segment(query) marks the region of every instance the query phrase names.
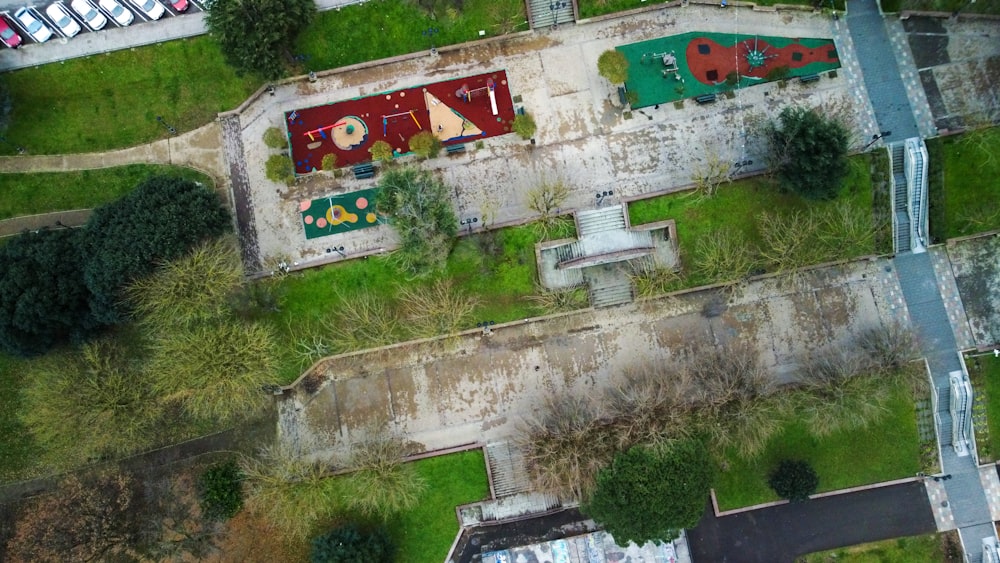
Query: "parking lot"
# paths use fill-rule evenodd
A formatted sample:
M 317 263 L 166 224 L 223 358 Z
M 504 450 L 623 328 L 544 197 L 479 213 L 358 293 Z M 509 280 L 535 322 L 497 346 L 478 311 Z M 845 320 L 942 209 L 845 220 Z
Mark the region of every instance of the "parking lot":
M 6 21 L 21 37 L 21 47 L 37 43 L 47 35 L 44 29 L 36 29 L 33 34 L 28 28 L 32 18 L 41 22 L 51 33 L 49 41 L 57 39 L 72 40 L 89 33 L 100 33 L 107 30 L 150 22 L 156 19 L 171 18 L 205 11 L 204 0 L 120 0 L 88 1 L 91 7 L 99 13 L 106 20 L 101 29 L 95 31 L 80 13 L 72 8 L 69 1 L 60 0 L 48 4 L 27 6 L 6 0 L 0 0 L 0 13 Z M 70 20 L 69 24 L 57 25 L 57 20 L 49 13 L 52 5 L 60 6 Z M 24 21 L 14 16 L 23 6 L 30 18 L 21 17 Z M 74 34 L 73 29 L 78 26 L 79 32 Z

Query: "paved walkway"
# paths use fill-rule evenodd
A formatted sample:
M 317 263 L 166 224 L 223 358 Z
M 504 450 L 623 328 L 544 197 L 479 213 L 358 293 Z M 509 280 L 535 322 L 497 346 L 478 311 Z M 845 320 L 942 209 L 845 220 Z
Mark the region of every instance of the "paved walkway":
M 694 562 L 728 563 L 792 563 L 797 556 L 839 547 L 899 537 L 936 532 L 935 522 L 924 486 L 919 481 L 903 484 L 820 498 L 801 503 L 790 503 L 719 518 L 715 517 L 710 503 L 697 527 L 688 532 L 688 542 Z

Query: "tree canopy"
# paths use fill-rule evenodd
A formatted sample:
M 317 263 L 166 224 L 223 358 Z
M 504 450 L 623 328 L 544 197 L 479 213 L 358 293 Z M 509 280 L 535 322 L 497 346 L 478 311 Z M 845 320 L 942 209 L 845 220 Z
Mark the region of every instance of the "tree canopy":
M 849 134 L 845 127 L 833 118 L 828 118 L 809 108 L 791 106 L 783 109 L 776 123 L 771 123 L 766 131 L 773 163 L 777 168 L 779 181 L 784 190 L 798 194 L 808 199 L 822 200 L 835 198 L 847 173 L 847 157 Z
M 430 172 L 411 168 L 400 168 L 387 170 L 383 175 L 379 184 L 380 190 L 376 199 L 376 207 L 378 212 L 391 217 L 393 225 L 401 238 L 402 244 L 399 255 L 407 269 L 415 275 L 426 275 L 443 268 L 450 252 L 458 227 L 458 220 L 452 208 L 447 187 Z
M 781 497 L 794 502 L 807 500 L 818 489 L 819 479 L 815 471 L 808 462 L 801 460 L 782 460 L 769 477 L 769 486 Z
M 393 559 L 393 547 L 390 539 L 384 530 L 377 528 L 369 532 L 362 531 L 359 527 L 353 524 L 347 524 L 315 538 L 312 543 L 311 563 L 351 563 L 363 561 L 369 563 L 391 563 Z
M 80 250 L 76 231 L 66 230 L 53 231 L 44 230 L 21 234 L 0 247 L 0 348 L 9 353 L 21 356 L 43 354 L 57 344 L 71 340 L 79 340 L 91 334 L 99 325 L 91 313 L 88 304 L 89 295 L 82 273 L 85 256 Z
M 619 545 L 631 541 L 641 544 L 647 541 L 670 540 L 677 536 L 678 530 L 695 526 L 703 513 L 712 478 L 712 462 L 704 445 L 696 440 L 673 441 L 654 448 L 637 446 L 616 455 L 611 464 L 598 473 L 596 489 L 583 506 L 583 511 L 605 527 Z
M 269 79 L 281 77 L 285 72 L 284 60 L 291 60 L 290 51 L 296 37 L 312 20 L 316 12 L 316 6 L 313 0 L 212 0 L 206 22 L 209 32 L 216 38 L 227 61 L 240 73 L 255 73 Z
M 598 61 L 598 70 L 599 74 L 613 84 L 620 84 L 625 82 L 628 78 L 628 72 L 629 64 L 624 54 L 614 49 L 609 49 L 600 55 Z
M 196 182 L 174 177 L 160 176 L 148 179 L 123 198 L 96 209 L 84 228 L 83 251 L 86 257 L 83 268 L 84 281 L 91 293 L 90 308 L 97 320 L 106 324 L 120 323 L 127 315 L 121 292 L 127 284 L 152 272 L 157 265 L 181 256 L 203 240 L 218 236 L 230 229 L 229 215 L 216 194 Z

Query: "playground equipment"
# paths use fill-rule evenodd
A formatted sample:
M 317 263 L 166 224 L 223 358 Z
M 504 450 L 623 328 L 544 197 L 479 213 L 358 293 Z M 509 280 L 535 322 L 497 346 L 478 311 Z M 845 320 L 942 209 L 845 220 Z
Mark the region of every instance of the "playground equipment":
M 755 35 L 753 47 L 751 48 L 749 44 L 749 40 L 745 40 L 741 44 L 746 50 L 744 57 L 749 67 L 751 72 L 756 68 L 762 67 L 766 65 L 768 59 L 777 58 L 777 54 L 766 55 L 767 50 L 771 47 L 769 45 L 762 50 L 759 48 L 758 39 Z
M 491 110 L 493 115 L 498 115 L 498 109 L 495 94 L 495 84 L 493 79 L 487 79 L 487 85 L 479 88 L 469 89 L 467 84 L 463 84 L 455 93 L 456 97 L 463 99 L 466 103 L 470 103 L 474 97 L 479 97 L 485 95 L 489 97 L 491 105 Z
M 315 141 L 314 135 L 319 135 L 323 139 L 328 138 L 325 132 L 339 126 L 345 125 L 347 121 L 340 121 L 340 122 L 330 125 L 322 127 L 303 133 L 303 135 L 308 136 L 311 141 Z M 347 133 L 353 133 L 353 126 L 352 130 Z
M 419 130 L 422 130 L 422 127 L 416 117 L 415 118 L 414 110 L 410 110 L 408 111 L 394 114 L 382 115 L 383 123 L 383 137 L 387 136 L 388 120 L 394 118 L 409 115 L 417 126 Z

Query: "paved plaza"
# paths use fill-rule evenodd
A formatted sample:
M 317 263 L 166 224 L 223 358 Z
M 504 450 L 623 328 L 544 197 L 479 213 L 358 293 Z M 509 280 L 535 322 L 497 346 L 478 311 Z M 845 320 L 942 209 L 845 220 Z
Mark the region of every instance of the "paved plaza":
M 549 32 L 525 34 L 507 40 L 441 50 L 440 56 L 421 56 L 359 70 L 334 71 L 312 83 L 302 80 L 280 85 L 273 96 L 264 95 L 251 102 L 239 116 L 261 264 L 269 264 L 278 256 L 303 267 L 341 259 L 325 251 L 332 246 L 344 246 L 347 257 L 393 248 L 397 243 L 389 226 L 310 241 L 305 240 L 297 206 L 300 201 L 372 186 L 378 180 L 359 180 L 322 174 L 304 179 L 291 188 L 267 180 L 263 165 L 270 153 L 261 140 L 267 127 L 282 127 L 283 112 L 505 68 L 512 94 L 539 125 L 534 146 L 511 134 L 486 140 L 480 150 L 470 143 L 466 155 L 443 156 L 424 163 L 455 190 L 455 207 L 460 218 L 479 218 L 481 226 L 514 223 L 532 218 L 525 193 L 545 180 L 561 179 L 574 189 L 565 204 L 566 209 L 593 207 L 596 192 L 613 191 L 619 199 L 681 189 L 690 184 L 693 171 L 710 151 L 731 162 L 754 160 L 745 172 L 761 171 L 764 161 L 754 127 L 789 103 L 818 106 L 842 116 L 856 132 L 854 143 L 859 147 L 871 126 L 866 98 L 850 95 L 851 69 L 807 86 L 791 81 L 784 89 L 775 83 L 738 90 L 736 97 L 703 107 L 688 99 L 680 110 L 671 104 L 634 111 L 629 120 L 611 101 L 617 102 L 616 88 L 597 75 L 596 62 L 601 52 L 622 44 L 693 31 L 803 37 L 832 37 L 836 39 L 831 18 L 805 12 L 775 13 L 741 9 L 721 12 L 715 7 L 694 6 L 658 10 Z

